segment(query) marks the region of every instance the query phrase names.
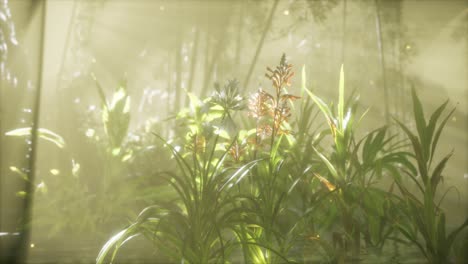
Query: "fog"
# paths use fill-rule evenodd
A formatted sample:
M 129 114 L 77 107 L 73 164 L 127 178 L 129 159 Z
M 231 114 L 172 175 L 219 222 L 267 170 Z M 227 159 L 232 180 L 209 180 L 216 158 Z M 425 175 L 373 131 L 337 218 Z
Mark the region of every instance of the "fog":
M 338 107 L 340 70 L 343 64 L 345 96 L 359 97 L 357 116 L 367 111 L 355 130 L 357 141 L 375 129 L 387 125 L 389 134 L 395 134 L 394 142 L 406 140 L 401 150 L 411 152 L 412 146 L 396 119 L 416 134 L 418 129 L 413 114 L 412 88 L 418 94 L 428 125 L 431 113 L 448 100 L 440 121 L 454 108 L 441 135 L 433 159 L 436 163 L 453 151 L 445 167 L 433 202 L 445 211 L 448 232 L 463 223 L 468 216 L 468 3 L 462 0 L 398 0 L 393 1 L 329 0 L 212 1 L 208 0 L 97 0 L 93 1 L 63 0 L 4 0 L 0 5 L 0 135 L 0 263 L 93 263 L 105 242 L 133 222 L 144 208 L 162 201 L 177 201 L 176 194 L 159 174 L 163 171 L 179 172 L 176 155 L 168 150 L 168 143 L 177 146 L 186 159 L 197 151 L 188 148 L 190 131 L 196 122 L 204 129 L 206 123 L 233 133 L 253 124 L 247 109 L 233 115 L 233 125 L 204 120 L 203 113 L 191 119 L 184 114 L 198 110 L 194 97 L 200 98 L 199 107 L 216 92 L 215 83 L 222 87 L 228 80 L 237 79 L 239 93 L 246 101 L 258 91 L 272 89 L 267 68 L 275 69 L 283 54 L 295 73 L 286 92 L 302 97 L 291 103 L 291 133 L 285 133 L 299 142 L 299 115 L 301 102 L 310 98 L 303 85 L 324 101 Z M 164 255 L 164 249 L 143 239 L 142 234 L 119 250 L 120 263 L 162 263 L 175 260 Z M 337 248 L 333 237 L 334 251 L 346 253 L 327 258 L 296 258 L 302 248 L 296 244 L 287 253 L 280 250 L 286 258 L 276 260 L 265 252 L 267 263 L 280 263 L 284 260 L 310 263 L 349 263 L 348 249 Z M 310 143 L 299 157 L 311 157 L 309 166 L 327 178 L 330 184 L 340 185 L 329 178 L 333 173 L 320 164 Z M 404 198 L 389 170 L 376 185 L 383 190 Z M 325 240 L 346 229 L 334 229 L 339 221 L 313 229 Z M 208 260 L 235 263 L 248 262 L 244 251 L 238 248 L 230 251 L 231 259 Z M 401 253 L 402 264 L 425 259 L 414 245 L 409 254 Z M 314 108 L 317 114 L 312 127 L 328 130 L 328 123 L 318 108 Z M 329 154 L 336 150 L 332 138 L 325 138 L 317 149 Z M 416 193 L 417 187 L 409 178 L 404 180 L 408 189 Z M 292 197 L 284 207 L 286 212 L 298 203 Z M 454 247 L 449 259 L 463 262 Z M 279 220 L 281 226 L 295 218 L 288 215 Z M 197 262 L 184 255 L 179 261 Z M 285 150 L 285 160 L 294 150 Z M 363 263 L 372 263 L 373 258 L 364 258 Z M 276 142 L 274 128 L 270 142 Z M 421 173 L 415 173 L 416 180 L 422 180 Z M 155 134 L 167 140 L 164 145 Z M 225 149 L 223 145 L 211 154 Z M 234 241 L 236 236 L 225 235 Z

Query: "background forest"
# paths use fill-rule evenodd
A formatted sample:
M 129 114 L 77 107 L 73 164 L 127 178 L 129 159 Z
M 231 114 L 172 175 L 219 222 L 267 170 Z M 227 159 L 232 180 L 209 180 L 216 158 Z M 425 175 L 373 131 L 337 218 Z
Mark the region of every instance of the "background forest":
M 387 263 L 417 263 L 422 259 L 435 263 L 467 260 L 461 249 L 467 245 L 466 228 L 449 249 L 439 249 L 437 245 L 449 244 L 451 232 L 464 223 L 468 214 L 468 93 L 467 56 L 468 8 L 466 1 L 410 0 L 329 0 L 211 1 L 207 0 L 147 1 L 104 0 L 86 1 L 2 1 L 0 5 L 0 76 L 0 253 L 3 261 L 27 256 L 27 263 L 88 263 L 109 261 L 120 238 L 142 233 L 118 250 L 117 259 L 134 263 L 159 261 L 280 263 L 373 261 L 384 253 Z M 148 234 L 158 234 L 154 226 L 133 225 L 153 218 L 165 224 L 164 215 L 177 211 L 193 224 L 188 204 L 197 194 L 188 194 L 186 203 L 181 199 L 185 184 L 196 189 L 218 176 L 211 186 L 230 189 L 229 195 L 213 193 L 208 202 L 225 201 L 246 218 L 230 221 L 228 232 L 214 236 L 204 229 L 214 248 L 187 247 L 176 242 L 202 239 L 182 237 L 170 228 L 163 238 L 174 243 L 166 249 Z M 255 102 L 265 102 L 265 108 L 255 110 Z M 224 215 L 224 210 L 199 214 Z M 402 214 L 401 223 L 390 216 Z M 427 186 L 426 174 L 435 179 Z M 271 180 L 270 175 L 287 180 Z M 423 226 L 431 230 L 426 237 Z M 328 199 L 333 207 L 322 204 Z M 360 176 L 347 178 L 350 172 Z

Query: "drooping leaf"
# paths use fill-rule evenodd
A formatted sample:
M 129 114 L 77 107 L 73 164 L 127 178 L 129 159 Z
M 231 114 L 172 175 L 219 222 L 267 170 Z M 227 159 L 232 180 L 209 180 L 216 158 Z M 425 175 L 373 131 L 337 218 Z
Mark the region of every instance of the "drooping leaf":
M 306 88 L 305 90 L 308 94 L 313 100 L 314 101 L 325 116 L 328 122 L 328 120 L 333 116 L 329 108 L 326 103 L 323 102 L 322 99 L 321 99 Z
M 134 237 L 137 233 L 139 224 L 132 224 L 127 228 L 119 232 L 106 242 L 100 251 L 96 259 L 96 264 L 103 264 L 110 251 L 114 248 L 111 258 L 111 262 L 109 263 L 112 263 L 118 250 L 124 243 L 124 242 L 129 241 L 126 239 Z
M 66 144 L 65 143 L 64 139 L 59 135 L 52 131 L 44 128 L 38 128 L 38 137 L 53 143 L 60 148 L 64 148 Z M 7 136 L 15 136 L 20 137 L 31 136 L 31 132 L 32 128 L 30 127 L 26 127 L 24 128 L 20 128 L 9 131 L 4 134 Z
M 440 124 L 437 129 L 434 135 L 434 139 L 432 141 L 431 153 L 434 153 L 439 139 L 442 132 L 446 124 L 450 117 L 453 113 L 455 110 L 455 108 L 452 109 L 452 110 L 445 118 Z
M 434 170 L 431 177 L 431 182 L 432 192 L 436 193 L 435 192 L 437 187 L 442 178 L 442 172 L 447 162 L 450 158 L 452 156 L 453 152 L 451 152 L 451 153 L 444 157 L 439 163 Z
M 404 124 L 399 121 L 395 119 L 397 123 L 403 130 L 411 141 L 413 148 L 413 150 L 416 156 L 416 160 L 418 164 L 419 171 L 423 180 L 425 184 L 428 180 L 428 170 L 427 165 L 424 159 L 423 152 L 420 141 L 418 139 Z
M 340 180 L 338 175 L 337 171 L 331 162 L 321 153 L 314 147 L 313 148 L 316 153 L 321 159 L 324 162 L 332 176 L 337 180 Z
M 466 220 L 457 228 L 451 232 L 448 236 L 446 240 L 446 247 L 451 248 L 452 245 L 458 235 L 464 228 L 468 227 L 468 218 L 466 218 Z

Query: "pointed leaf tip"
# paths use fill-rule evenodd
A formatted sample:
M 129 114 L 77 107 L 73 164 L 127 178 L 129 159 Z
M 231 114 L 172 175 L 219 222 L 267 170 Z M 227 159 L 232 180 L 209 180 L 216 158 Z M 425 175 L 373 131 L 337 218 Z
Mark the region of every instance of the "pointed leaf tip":
M 344 66 L 342 63 L 340 71 L 339 84 L 339 96 L 338 109 L 338 113 L 340 121 L 340 123 L 342 123 L 344 118 L 344 81 L 345 83 L 344 76 Z

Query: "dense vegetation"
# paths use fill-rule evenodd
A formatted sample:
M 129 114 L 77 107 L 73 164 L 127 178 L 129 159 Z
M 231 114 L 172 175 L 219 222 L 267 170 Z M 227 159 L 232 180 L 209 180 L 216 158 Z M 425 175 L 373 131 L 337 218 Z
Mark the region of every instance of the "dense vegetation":
M 246 99 L 239 92 L 239 83 L 234 80 L 228 81 L 224 86 L 217 84 L 211 96 L 201 99 L 189 92 L 190 106 L 180 111 L 176 119 L 181 125 L 172 139 L 165 139 L 157 134 L 152 135 L 162 143 L 157 146 L 178 166 L 156 173 L 153 177 L 162 179 L 152 191 L 164 190 L 171 195 L 160 196 L 154 204 L 144 209 L 131 224 L 109 240 L 99 253 L 97 264 L 115 258 L 119 249 L 133 237 L 142 236 L 151 241 L 157 251 L 166 261 L 194 263 L 222 263 L 239 261 L 247 263 L 279 263 L 292 262 L 347 263 L 355 261 L 371 261 L 379 257 L 391 257 L 389 243 L 415 246 L 429 263 L 463 262 L 463 249 L 467 242 L 465 237 L 457 240 L 457 236 L 468 224 L 468 219 L 456 230 L 446 230 L 445 214 L 440 207 L 440 201 L 445 195 L 437 192 L 439 183 L 443 180 L 443 170 L 451 154 L 438 161 L 434 159 L 443 129 L 452 112 L 442 116 L 448 102 L 443 103 L 426 122 L 422 106 L 413 88 L 412 97 L 416 132 L 411 131 L 408 125 L 395 121 L 407 138 L 400 139 L 384 125 L 358 138 L 359 124 L 366 112 L 360 115 L 359 103 L 352 95 L 346 98 L 343 67 L 340 74 L 338 103 L 327 104 L 307 88 L 305 70 L 302 71 L 302 84 L 300 90 L 290 84 L 295 71 L 283 55 L 276 69 L 267 68 L 266 78 L 271 79 L 271 87 L 259 90 Z M 323 127 L 321 114 L 329 126 Z

